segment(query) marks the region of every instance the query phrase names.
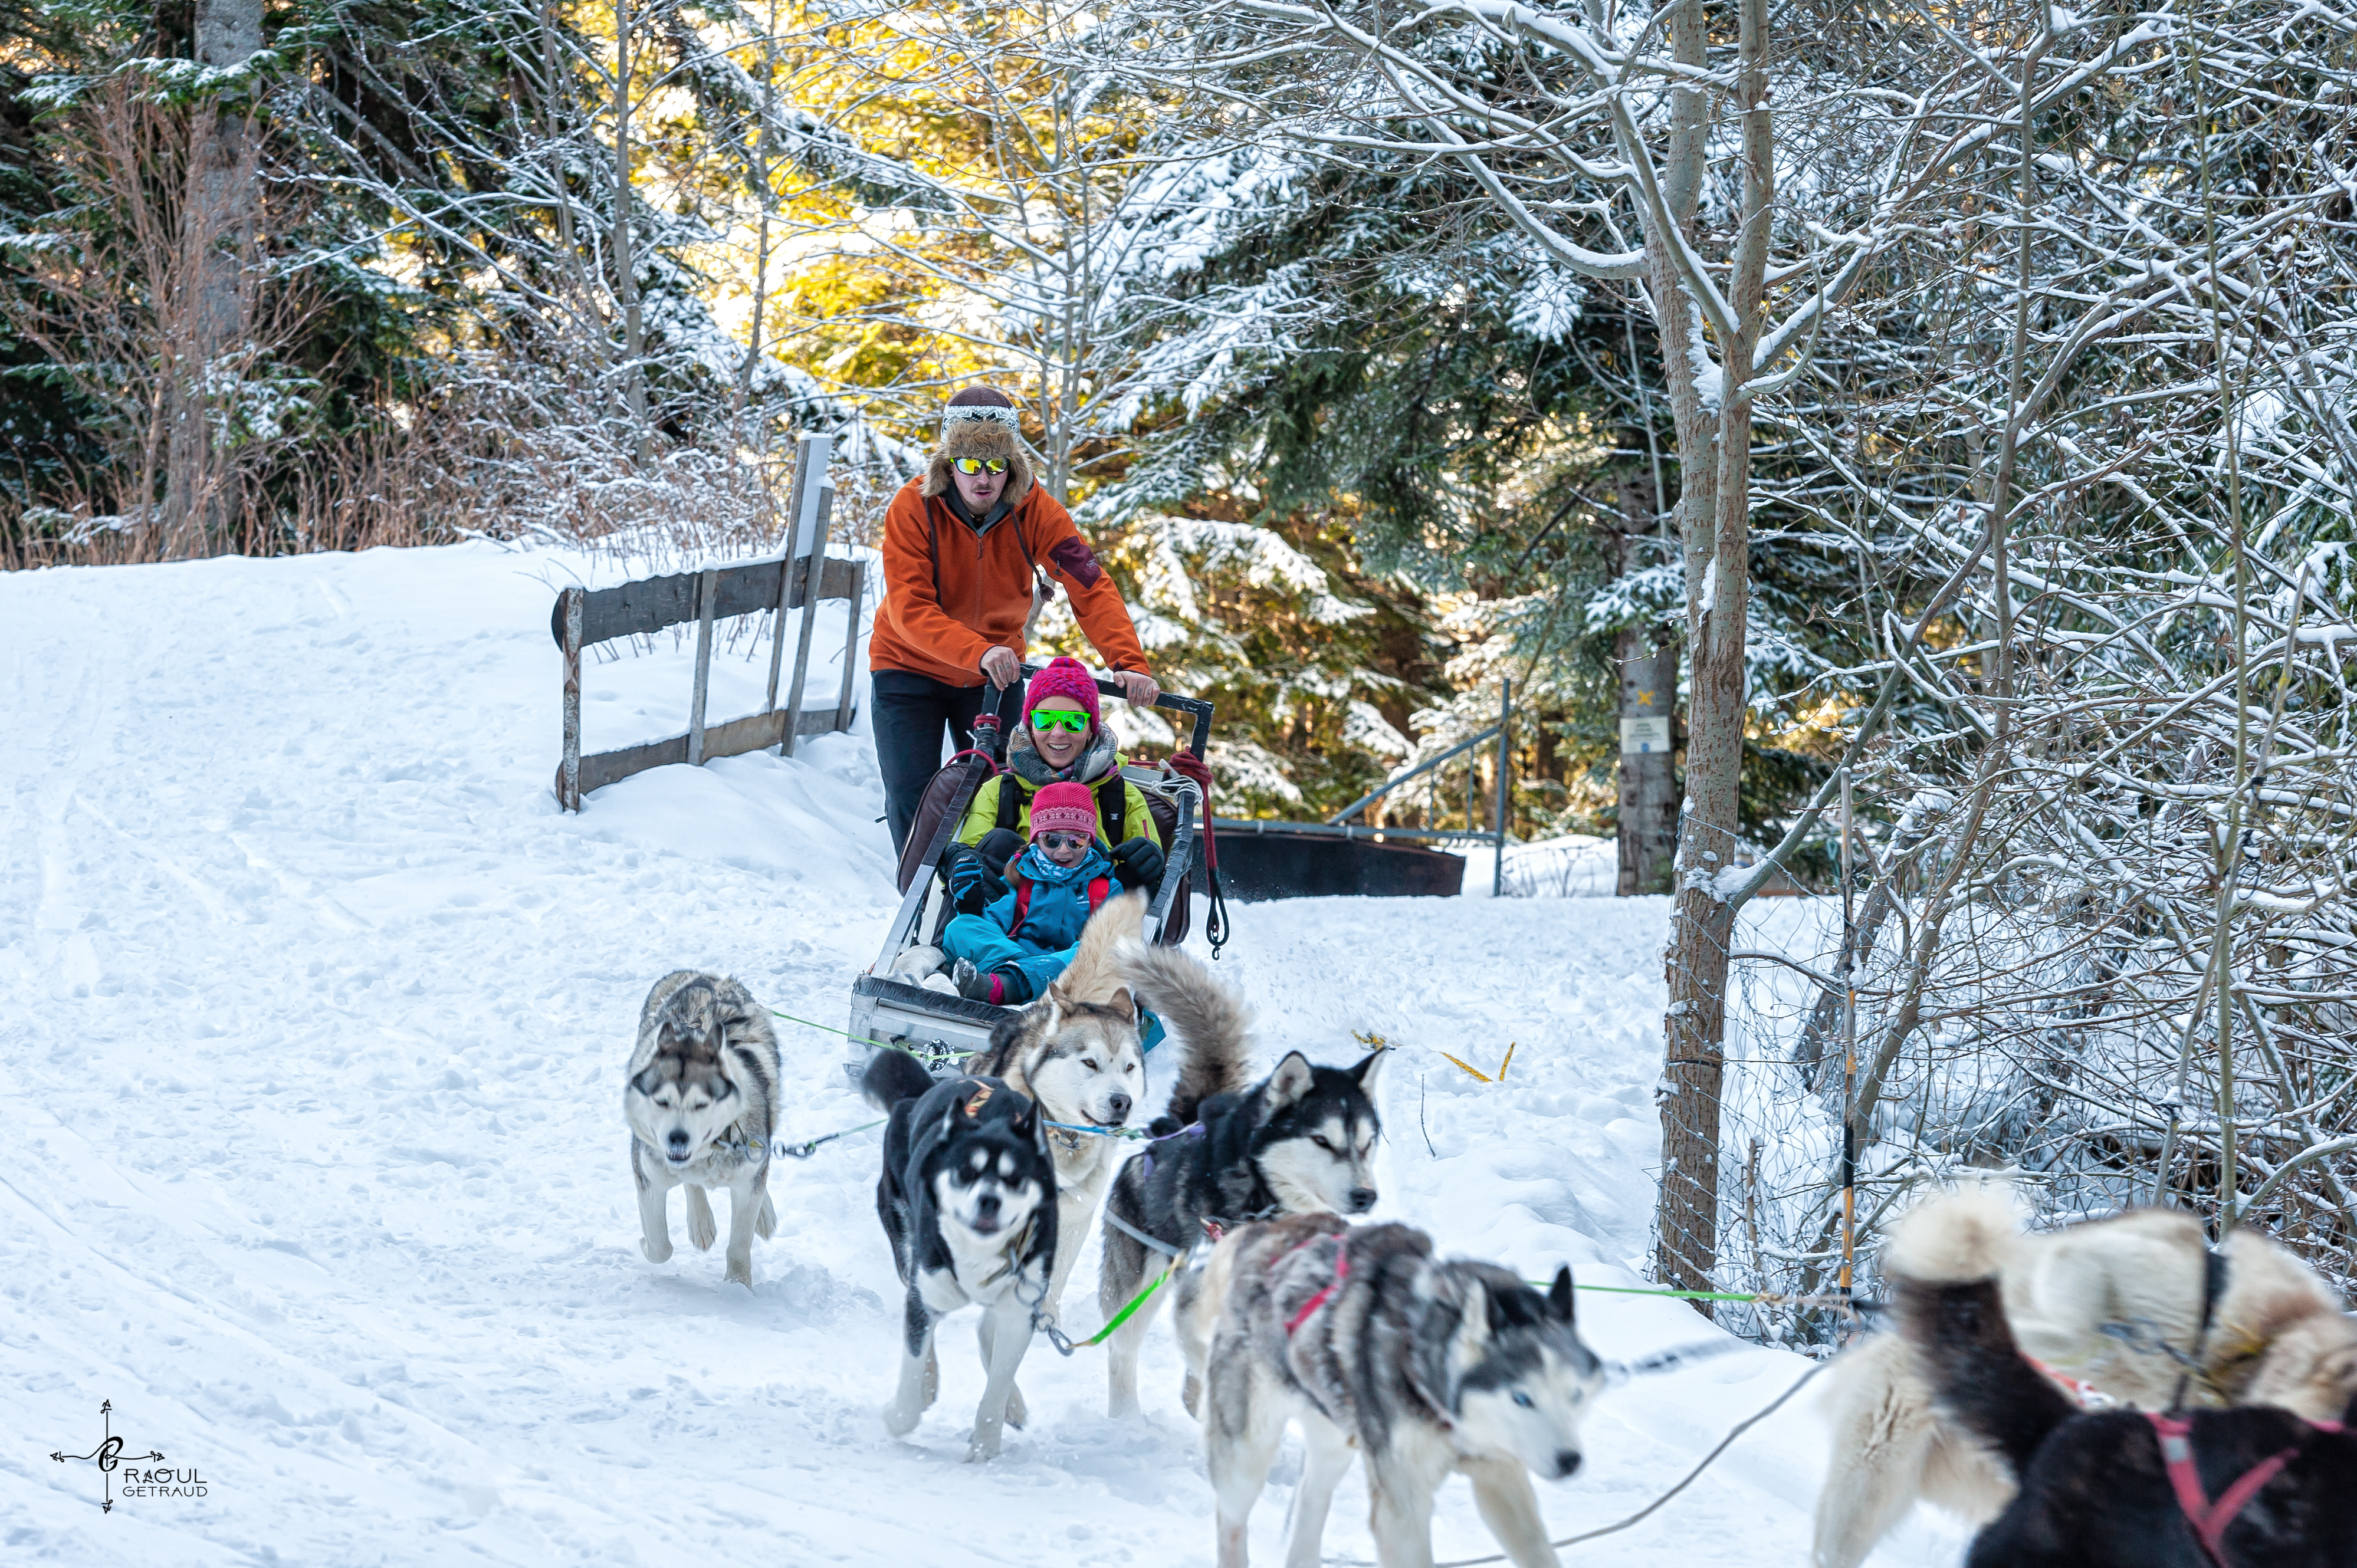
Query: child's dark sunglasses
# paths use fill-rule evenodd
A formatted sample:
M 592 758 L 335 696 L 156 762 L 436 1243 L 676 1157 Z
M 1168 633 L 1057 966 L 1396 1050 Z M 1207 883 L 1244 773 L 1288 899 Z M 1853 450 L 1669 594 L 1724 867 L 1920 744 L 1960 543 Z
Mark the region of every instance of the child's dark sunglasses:
M 1038 834 L 1034 842 L 1052 852 L 1086 847 L 1094 841 L 1092 834 L 1051 831 Z
M 985 471 L 993 475 L 1004 474 L 1007 467 L 1006 461 L 1002 459 L 957 458 L 953 460 L 954 467 L 960 473 L 971 476 Z
M 1031 717 L 1035 727 L 1042 729 L 1057 729 L 1074 734 L 1083 733 L 1089 728 L 1091 722 L 1087 714 L 1080 712 L 1058 710 L 1054 711 L 1035 711 Z

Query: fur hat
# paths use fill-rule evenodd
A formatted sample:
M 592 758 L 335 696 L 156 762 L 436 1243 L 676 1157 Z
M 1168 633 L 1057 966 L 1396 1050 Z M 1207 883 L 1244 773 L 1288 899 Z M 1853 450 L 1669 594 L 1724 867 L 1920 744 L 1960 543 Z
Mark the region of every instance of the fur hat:
M 1017 404 L 1004 393 L 985 386 L 973 386 L 954 393 L 944 409 L 938 444 L 920 490 L 928 497 L 944 494 L 952 488 L 952 463 L 958 458 L 999 459 L 1008 464 L 1004 498 L 1010 509 L 1020 504 L 1033 481 L 1033 472 L 1021 434 Z
M 1058 656 L 1031 678 L 1025 696 L 1023 720 L 1028 727 L 1034 709 L 1049 697 L 1068 698 L 1076 702 L 1090 719 L 1092 735 L 1101 720 L 1099 693 L 1094 679 L 1078 660 L 1068 656 Z
M 1045 785 L 1033 795 L 1029 821 L 1030 834 L 1036 840 L 1042 832 L 1053 831 L 1075 832 L 1093 835 L 1097 828 L 1097 812 L 1094 799 L 1087 786 L 1073 781 Z

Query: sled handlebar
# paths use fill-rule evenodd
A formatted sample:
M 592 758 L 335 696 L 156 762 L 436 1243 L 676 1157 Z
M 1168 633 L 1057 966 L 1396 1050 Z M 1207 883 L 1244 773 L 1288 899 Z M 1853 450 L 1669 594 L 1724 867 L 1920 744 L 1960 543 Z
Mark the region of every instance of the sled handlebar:
M 1191 722 L 1191 731 L 1187 742 L 1188 749 L 1200 759 L 1204 756 L 1214 709 L 1213 704 L 1201 699 L 1178 695 L 1165 692 L 1157 696 L 1154 706 L 1189 715 Z M 1125 697 L 1124 690 L 1117 682 L 1103 676 L 1094 676 L 1095 682 L 1100 694 L 1120 698 Z M 1038 674 L 1042 667 L 1025 663 L 1020 666 L 1023 678 L 1027 681 Z

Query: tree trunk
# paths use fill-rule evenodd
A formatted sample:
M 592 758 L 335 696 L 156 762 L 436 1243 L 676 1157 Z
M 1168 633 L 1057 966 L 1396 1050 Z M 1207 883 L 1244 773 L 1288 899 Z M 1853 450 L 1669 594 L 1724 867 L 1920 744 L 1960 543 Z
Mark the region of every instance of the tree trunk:
M 1768 27 L 1766 0 L 1742 0 L 1735 95 L 1742 125 L 1742 198 L 1725 295 L 1734 330 L 1720 342 L 1718 406 L 1707 446 L 1692 439 L 1683 408 L 1679 418 L 1690 659 L 1689 720 L 1677 892 L 1666 977 L 1665 1054 L 1662 1092 L 1663 1164 L 1657 1220 L 1656 1274 L 1672 1288 L 1708 1291 L 1716 1261 L 1726 985 L 1733 918 L 1717 877 L 1734 865 L 1738 836 L 1738 796 L 1746 711 L 1748 588 L 1749 378 L 1764 306 L 1769 207 L 1773 196 L 1772 133 L 1765 70 Z M 1701 63 L 1700 5 L 1693 3 L 1672 23 L 1678 58 Z M 1681 348 L 1699 349 L 1700 324 L 1688 307 Z M 1712 475 L 1707 499 L 1697 496 L 1696 478 Z M 1674 406 L 1681 378 L 1670 365 Z M 1691 47 L 1683 29 L 1691 18 L 1696 36 Z M 1663 333 L 1664 359 L 1673 351 L 1672 334 Z
M 205 101 L 191 110 L 188 182 L 182 214 L 180 278 L 163 316 L 164 352 L 173 360 L 163 522 L 167 553 L 206 554 L 227 547 L 231 525 L 228 476 L 208 412 L 248 334 L 253 291 L 246 265 L 257 231 L 260 193 L 253 129 L 243 113 Z M 262 47 L 262 0 L 197 0 L 193 47 L 198 64 L 219 70 L 241 65 Z
M 1678 656 L 1674 644 L 1661 643 L 1650 628 L 1631 627 L 1616 633 L 1615 660 L 1620 686 L 1620 746 L 1618 767 L 1617 838 L 1619 855 L 1618 895 L 1664 894 L 1674 886 L 1677 799 L 1674 757 Z M 1618 536 L 1620 575 L 1626 576 L 1640 562 L 1635 542 L 1651 533 L 1658 504 L 1649 470 L 1624 478 L 1620 490 L 1625 530 Z
M 616 125 L 616 186 L 611 228 L 619 300 L 622 310 L 627 360 L 625 398 L 636 463 L 643 466 L 651 461 L 651 449 L 643 362 L 644 333 L 637 285 L 631 227 L 632 177 L 630 135 L 632 17 L 627 0 L 615 0 L 618 54 L 614 90 Z

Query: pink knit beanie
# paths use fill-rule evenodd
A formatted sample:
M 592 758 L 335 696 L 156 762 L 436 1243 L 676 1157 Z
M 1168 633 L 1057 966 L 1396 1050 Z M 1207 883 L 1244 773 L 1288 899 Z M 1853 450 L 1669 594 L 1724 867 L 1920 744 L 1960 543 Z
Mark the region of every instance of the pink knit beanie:
M 1087 786 L 1075 782 L 1062 782 L 1042 786 L 1033 796 L 1029 820 L 1030 834 L 1035 840 L 1043 832 L 1052 831 L 1077 832 L 1093 836 L 1098 827 L 1095 800 Z
M 1060 655 L 1032 677 L 1028 688 L 1023 713 L 1024 723 L 1028 725 L 1033 709 L 1048 697 L 1068 697 L 1078 703 L 1092 721 L 1092 734 L 1101 718 L 1098 690 L 1094 679 L 1076 659 Z

